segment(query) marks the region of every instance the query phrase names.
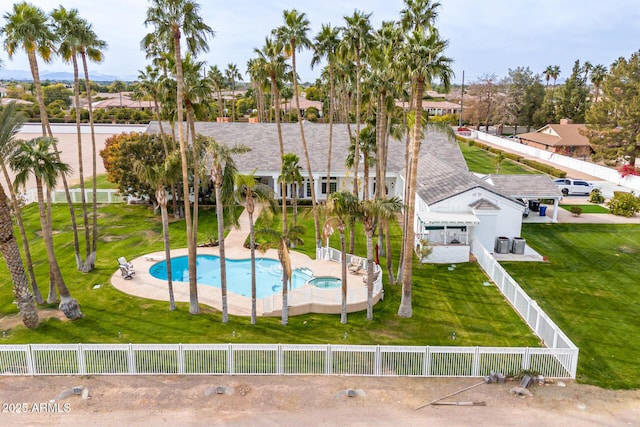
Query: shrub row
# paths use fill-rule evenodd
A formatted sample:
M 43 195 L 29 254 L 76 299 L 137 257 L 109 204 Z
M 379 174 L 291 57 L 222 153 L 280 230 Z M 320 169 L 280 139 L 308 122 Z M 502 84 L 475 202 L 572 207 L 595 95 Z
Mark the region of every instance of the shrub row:
M 552 176 L 563 178 L 566 177 L 566 172 L 549 165 L 533 160 L 527 159 L 518 154 L 504 151 L 498 148 L 467 138 L 456 135 L 456 139 L 461 142 L 466 143 L 470 146 L 473 146 L 487 151 L 497 155 L 502 154 L 503 157 L 523 164 Z

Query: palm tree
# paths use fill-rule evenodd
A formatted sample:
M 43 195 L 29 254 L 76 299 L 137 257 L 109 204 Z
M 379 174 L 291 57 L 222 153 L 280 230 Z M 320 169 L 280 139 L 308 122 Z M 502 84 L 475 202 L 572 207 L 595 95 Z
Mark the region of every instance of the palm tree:
M 374 260 L 373 236 L 377 226 L 377 223 L 381 218 L 390 219 L 398 212 L 402 209 L 402 203 L 398 197 L 366 200 L 359 201 L 357 207 L 357 217 L 362 221 L 366 238 L 367 252 L 367 320 L 373 320 L 373 298 Z
M 403 270 L 402 281 L 403 286 L 401 303 L 398 313 L 400 317 L 412 317 L 411 296 L 413 248 L 415 237 L 413 222 L 415 214 L 415 201 L 417 178 L 417 170 L 422 134 L 422 117 L 423 113 L 422 100 L 426 84 L 438 79 L 445 88 L 449 87 L 452 74 L 451 66 L 452 60 L 442 54 L 449 43 L 440 39 L 437 29 L 431 28 L 428 34 L 421 30 L 413 31 L 407 38 L 407 42 L 402 52 L 402 60 L 405 65 L 407 73 L 411 78 L 412 83 L 415 87 L 414 100 L 415 116 L 414 120 L 406 195 L 405 200 L 407 204 L 404 228 L 405 235 L 403 258 L 401 262 Z
M 311 191 L 312 207 L 314 218 L 314 227 L 315 231 L 316 247 L 321 246 L 320 222 L 315 191 L 315 187 L 312 169 L 305 136 L 299 102 L 298 77 L 296 63 L 296 53 L 311 47 L 311 42 L 307 36 L 310 24 L 305 13 L 300 13 L 295 9 L 283 11 L 283 16 L 285 24 L 273 31 L 274 33 L 284 44 L 285 53 L 291 57 L 292 67 L 292 76 L 297 118 L 300 132 L 302 145 L 306 163 L 308 176 L 308 183 Z
M 548 66 L 547 66 L 543 73 L 546 81 L 546 84 L 545 89 L 548 89 L 549 81 L 554 71 L 553 69 L 554 67 L 550 65 Z
M 281 264 L 282 270 L 282 311 L 281 322 L 284 327 L 288 324 L 288 293 L 292 275 L 292 268 L 289 247 L 292 245 L 298 245 L 304 242 L 298 237 L 305 232 L 303 226 L 292 226 L 287 229 L 286 234 L 272 228 L 262 228 L 256 231 L 258 235 L 263 236 L 267 241 L 260 245 L 260 250 L 264 252 L 273 247 L 277 247 L 278 254 L 278 258 Z
M 255 239 L 254 220 L 255 206 L 256 202 L 273 202 L 273 191 L 270 187 L 258 182 L 254 172 L 247 175 L 236 175 L 235 185 L 236 187 L 236 197 L 240 200 L 244 200 L 244 205 L 249 218 L 250 251 L 251 255 L 251 290 L 252 294 L 251 317 L 251 324 L 256 324 L 257 311 L 256 306 L 256 276 L 255 253 L 256 244 Z
M 593 65 L 588 61 L 585 61 L 583 65 L 582 69 L 584 73 L 584 79 L 585 86 L 588 81 L 589 72 L 593 69 Z
M 361 110 L 362 97 L 361 86 L 362 62 L 363 57 L 366 53 L 370 42 L 372 28 L 370 22 L 371 13 L 367 14 L 360 11 L 356 10 L 352 16 L 345 16 L 346 26 L 343 31 L 343 47 L 346 57 L 355 60 L 356 82 L 356 111 L 355 115 L 356 125 L 356 148 L 354 154 L 354 159 L 358 160 L 353 163 L 354 195 L 358 196 L 358 176 L 360 136 Z
M 286 153 L 282 159 L 282 167 L 281 174 L 278 178 L 279 183 L 283 182 L 287 185 L 291 184 L 291 195 L 293 211 L 293 225 L 297 226 L 297 206 L 298 190 L 303 181 L 303 178 L 300 172 L 301 168 L 299 164 L 299 157 L 293 153 Z
M 38 304 L 43 304 L 44 300 L 37 284 L 28 239 L 25 228 L 18 199 L 13 188 L 5 159 L 10 159 L 17 144 L 17 142 L 14 137 L 26 119 L 17 109 L 17 105 L 14 100 L 4 107 L 0 114 L 0 166 L 9 190 L 14 214 L 16 218 L 21 237 L 27 267 L 33 293 Z
M 187 142 L 184 135 L 183 122 L 184 115 L 182 102 L 184 87 L 184 83 L 182 66 L 181 39 L 183 38 L 188 51 L 194 54 L 208 51 L 207 38 L 213 37 L 214 32 L 199 15 L 199 4 L 192 0 L 151 0 L 151 5 L 147 12 L 145 26 L 150 25 L 155 26 L 155 32 L 148 34 L 143 42 L 155 40 L 168 50 L 172 52 L 175 58 L 176 66 L 177 90 L 176 89 L 178 136 L 180 147 L 182 170 L 183 196 L 188 246 L 188 261 L 190 296 L 190 314 L 196 314 L 200 312 L 197 293 L 196 254 L 196 249 L 190 205 L 190 192 L 188 176 Z
M 78 173 L 80 182 L 81 204 L 83 216 L 85 238 L 86 254 L 87 261 L 91 254 L 91 247 L 90 230 L 85 191 L 84 177 L 80 105 L 80 96 L 78 62 L 78 47 L 81 43 L 79 41 L 85 29 L 85 23 L 80 19 L 77 9 L 68 10 L 61 5 L 58 9 L 54 9 L 51 13 L 55 34 L 59 43 L 57 51 L 65 62 L 71 62 L 73 66 L 75 110 L 77 140 L 78 160 Z M 88 266 L 83 262 L 80 253 L 76 252 L 76 263 L 82 270 L 87 272 L 92 270 L 92 265 Z
M 236 120 L 235 111 L 235 102 L 236 104 L 235 96 L 236 80 L 243 81 L 242 75 L 239 71 L 236 64 L 232 63 L 229 63 L 225 72 L 226 77 L 230 83 L 231 88 L 232 92 L 232 122 Z
M 326 192 L 328 196 L 330 192 L 329 188 L 331 175 L 331 159 L 332 151 L 333 129 L 335 102 L 336 93 L 335 92 L 335 65 L 337 58 L 337 51 L 340 41 L 339 37 L 341 29 L 330 25 L 323 24 L 320 32 L 315 38 L 315 49 L 311 64 L 312 68 L 316 64 L 320 62 L 322 58 L 326 58 L 328 64 L 330 89 L 328 110 L 329 122 L 328 160 L 327 167 L 327 175 L 326 180 L 327 190 Z
M 595 90 L 595 102 L 597 102 L 601 85 L 605 78 L 607 74 L 607 68 L 603 65 L 599 64 L 594 66 L 591 74 L 591 82 L 594 86 Z
M 24 187 L 30 175 L 35 176 L 40 219 L 51 275 L 50 280 L 57 288 L 60 295 L 60 303 L 59 308 L 71 321 L 84 317 L 77 302 L 71 295 L 64 282 L 54 250 L 52 227 L 47 214 L 44 197 L 45 185 L 50 195 L 50 189 L 54 188 L 58 177 L 67 173 L 70 169 L 68 165 L 59 161 L 59 153 L 53 151 L 54 142 L 52 138 L 46 137 L 39 137 L 20 143 L 19 148 L 9 163 L 16 173 L 15 182 L 16 187 Z
M 50 61 L 55 52 L 54 43 L 55 37 L 48 24 L 48 17 L 42 9 L 23 1 L 23 2 L 13 4 L 13 13 L 7 12 L 4 17 L 6 23 L 4 27 L 0 28 L 0 34 L 5 36 L 4 45 L 5 50 L 11 60 L 17 50 L 21 49 L 26 52 L 28 58 L 39 108 L 43 136 L 51 135 L 41 84 L 36 53 L 46 62 Z
M 350 217 L 356 213 L 357 199 L 351 192 L 341 191 L 329 195 L 327 201 L 327 213 L 328 217 L 323 228 L 326 230 L 336 227 L 340 235 L 341 261 L 341 279 L 342 283 L 341 294 L 342 298 L 341 307 L 341 324 L 347 324 L 347 264 L 346 253 L 345 230 Z
M 4 187 L 0 183 L 0 251 L 2 254 L 13 281 L 14 297 L 23 321 L 24 325 L 28 328 L 32 329 L 37 327 L 39 322 L 37 309 L 34 302 L 34 298 L 29 291 L 29 285 L 15 237 L 13 233 L 13 224 Z
M 555 91 L 556 81 L 560 74 L 560 67 L 557 65 L 553 66 L 552 67 L 550 76 L 553 78 L 553 84 L 552 89 L 553 93 Z
M 279 85 L 286 72 L 287 68 L 284 55 L 282 54 L 283 48 L 283 44 L 277 40 L 266 37 L 263 49 L 253 49 L 258 56 L 258 62 L 268 76 L 271 83 L 272 101 L 274 105 L 280 157 L 284 161 L 284 146 L 282 134 L 280 106 Z M 286 236 L 287 232 L 286 197 L 286 187 L 283 181 L 281 187 L 282 217 L 282 234 Z
M 216 205 L 216 213 L 218 225 L 218 232 L 222 304 L 222 323 L 228 323 L 227 302 L 226 265 L 224 235 L 225 227 L 223 207 L 225 205 L 230 206 L 229 202 L 233 195 L 233 189 L 237 168 L 233 159 L 234 155 L 245 153 L 251 150 L 247 147 L 242 145 L 238 145 L 231 147 L 217 141 L 213 138 L 209 137 L 200 136 L 201 143 L 206 149 L 212 160 L 210 171 L 211 176 L 211 180 L 214 186 Z
M 351 144 L 345 161 L 345 166 L 351 169 L 356 160 L 355 155 L 356 151 L 360 152 L 363 162 L 363 200 L 369 199 L 369 174 L 370 166 L 374 165 L 376 161 L 376 135 L 375 130 L 372 126 L 367 126 L 361 130 L 359 151 L 356 146 L 356 138 L 352 138 Z
M 210 67 L 208 73 L 208 77 L 211 81 L 216 92 L 218 101 L 218 118 L 224 117 L 224 110 L 222 94 L 222 88 L 224 84 L 224 78 L 220 70 L 217 65 Z
M 87 98 L 91 139 L 92 163 L 92 238 L 91 253 L 85 261 L 83 268 L 84 272 L 90 271 L 94 266 L 97 255 L 98 228 L 97 219 L 98 215 L 97 208 L 97 151 L 95 135 L 94 119 L 90 81 L 87 60 L 98 63 L 104 59 L 103 52 L 107 47 L 107 43 L 98 38 L 97 34 L 93 31 L 92 26 L 83 20 L 84 27 L 78 38 L 79 43 L 77 49 L 82 60 L 86 94 Z
M 147 158 L 145 162 L 137 161 L 134 165 L 134 171 L 140 180 L 154 188 L 156 201 L 160 205 L 163 233 L 163 238 L 167 271 L 167 276 L 170 306 L 171 312 L 176 309 L 173 289 L 171 263 L 171 256 L 169 232 L 169 225 L 167 207 L 167 195 L 166 186 L 179 176 L 180 163 L 176 152 L 168 157 L 161 156 L 158 163 L 149 162 Z
M 26 2 L 13 4 L 13 13 L 7 13 L 3 16 L 7 24 L 0 29 L 0 33 L 5 35 L 4 47 L 11 59 L 17 49 L 22 49 L 27 53 L 35 91 L 38 102 L 43 136 L 53 137 L 47 114 L 40 79 L 36 51 L 45 62 L 49 62 L 55 52 L 54 44 L 55 36 L 49 26 L 49 20 L 47 16 L 41 9 Z M 70 219 L 72 224 L 76 262 L 78 269 L 82 267 L 77 227 L 74 209 L 65 175 L 62 175 L 62 179 L 70 214 Z M 57 152 L 55 139 L 53 149 Z

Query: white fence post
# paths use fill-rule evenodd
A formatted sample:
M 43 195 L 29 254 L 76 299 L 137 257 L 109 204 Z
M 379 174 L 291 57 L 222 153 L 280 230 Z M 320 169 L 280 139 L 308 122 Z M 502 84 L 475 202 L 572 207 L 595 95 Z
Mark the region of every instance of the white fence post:
M 134 346 L 130 343 L 127 350 L 128 372 L 130 374 L 135 374 L 137 373 L 136 364 L 136 359 L 133 347 Z
M 34 376 L 36 372 L 33 355 L 33 351 L 31 345 L 27 345 L 25 348 L 26 356 L 26 360 L 28 373 L 32 376 Z
M 184 350 L 183 346 L 180 342 L 178 345 L 177 352 L 177 371 L 180 375 L 185 373 L 185 365 Z
M 86 367 L 84 351 L 82 344 L 78 343 L 80 344 L 77 344 L 77 351 L 78 371 L 78 375 L 82 375 L 86 374 Z

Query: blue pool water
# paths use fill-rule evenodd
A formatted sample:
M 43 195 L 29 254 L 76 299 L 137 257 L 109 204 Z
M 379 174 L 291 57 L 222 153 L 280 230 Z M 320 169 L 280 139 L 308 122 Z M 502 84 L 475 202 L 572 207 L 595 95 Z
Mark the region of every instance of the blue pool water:
M 342 280 L 338 278 L 329 276 L 323 276 L 319 277 L 316 277 L 310 280 L 309 279 L 309 284 L 322 289 L 331 289 L 340 288 L 342 285 Z
M 278 260 L 267 258 L 256 258 L 256 288 L 257 298 L 268 297 L 282 292 L 282 274 L 281 265 Z M 251 298 L 251 259 L 234 260 L 226 258 L 227 287 L 228 291 Z M 197 283 L 221 288 L 219 257 L 212 255 L 197 255 L 196 261 Z M 171 265 L 173 280 L 177 282 L 188 282 L 188 256 L 171 258 Z M 307 281 L 313 277 L 310 271 L 306 269 L 297 269 L 292 272 L 291 288 L 294 289 L 305 285 Z M 167 280 L 166 260 L 157 263 L 150 268 L 150 273 L 153 277 L 163 280 Z

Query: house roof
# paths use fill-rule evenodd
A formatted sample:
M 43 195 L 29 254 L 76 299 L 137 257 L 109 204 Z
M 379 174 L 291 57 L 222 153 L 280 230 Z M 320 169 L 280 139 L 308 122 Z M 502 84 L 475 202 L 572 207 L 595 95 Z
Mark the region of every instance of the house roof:
M 94 108 L 134 108 L 155 108 L 155 105 L 153 101 L 132 100 L 124 96 L 123 95 L 122 100 L 118 97 L 111 98 L 95 102 L 93 105 Z
M 19 99 L 2 97 L 1 99 L 0 97 L 0 105 L 6 105 L 12 102 L 15 102 L 16 104 L 27 105 L 31 105 L 35 104 L 33 102 Z
M 419 220 L 423 223 L 436 226 L 453 225 L 476 225 L 480 223 L 480 221 L 476 216 L 471 213 L 456 213 L 444 212 L 422 211 L 418 213 Z
M 299 103 L 300 109 L 305 110 L 308 108 L 313 107 L 321 111 L 322 109 L 322 102 L 318 101 L 307 100 L 307 99 L 301 96 L 299 98 Z M 284 100 L 282 103 L 284 108 L 286 112 L 290 109 L 295 109 L 296 105 L 295 99 L 291 99 L 289 100 Z
M 455 103 L 447 101 L 425 101 L 423 100 L 422 104 L 423 110 L 435 109 L 454 110 L 460 110 L 461 108 L 460 104 Z M 406 101 L 396 100 L 395 105 L 402 108 L 406 110 L 410 108 L 410 103 Z
M 205 122 L 195 122 L 196 133 L 213 137 L 217 140 L 229 145 L 244 144 L 252 150 L 235 157 L 236 163 L 240 172 L 245 173 L 255 170 L 264 173 L 279 173 L 281 166 L 277 128 L 274 123 L 245 123 L 233 122 L 227 123 Z M 319 175 L 327 170 L 328 158 L 329 126 L 325 124 L 319 124 L 303 121 L 304 132 L 312 170 Z M 331 164 L 332 175 L 348 174 L 344 160 L 348 156 L 349 138 L 346 124 L 333 124 L 333 130 Z M 284 149 L 285 153 L 292 152 L 300 156 L 300 163 L 306 171 L 304 155 L 298 123 L 281 123 Z M 390 138 L 387 170 L 391 173 L 398 173 L 404 169 L 404 144 Z M 148 133 L 159 133 L 158 122 L 151 122 L 147 130 Z M 164 123 L 165 129 L 169 129 L 169 125 Z M 352 125 L 352 131 L 356 130 Z
M 558 198 L 562 196 L 561 192 L 548 175 L 540 174 L 529 174 L 527 175 L 489 175 L 483 179 L 494 186 L 500 192 L 514 198 L 533 199 L 554 198 Z
M 535 132 L 525 133 L 518 136 L 521 141 L 531 141 L 548 146 L 590 146 L 588 138 L 580 134 L 580 130 L 585 129 L 585 124 L 548 124 Z

